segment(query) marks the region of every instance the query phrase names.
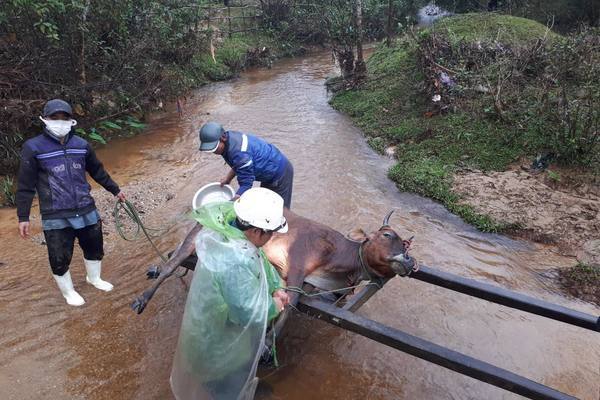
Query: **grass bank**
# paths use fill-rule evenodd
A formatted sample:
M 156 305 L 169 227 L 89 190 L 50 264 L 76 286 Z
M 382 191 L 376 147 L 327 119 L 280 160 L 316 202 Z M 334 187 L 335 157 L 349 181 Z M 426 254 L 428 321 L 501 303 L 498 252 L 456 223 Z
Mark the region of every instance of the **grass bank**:
M 566 40 L 535 21 L 493 13 L 460 15 L 443 19 L 431 28 L 410 32 L 396 40 L 392 46 L 378 48 L 368 61 L 368 79 L 357 87 L 335 93 L 331 101 L 333 107 L 348 114 L 367 136 L 369 144 L 379 152 L 392 151 L 398 163 L 389 170 L 389 176 L 401 190 L 420 194 L 440 202 L 467 222 L 486 232 L 499 232 L 520 227 L 518 223 L 507 223 L 478 212 L 471 206 L 462 202 L 460 196 L 452 190 L 453 175 L 459 170 L 501 171 L 522 157 L 534 157 L 540 153 L 547 154 L 556 162 L 575 164 L 598 171 L 600 142 L 597 131 L 600 90 L 596 77 L 597 67 L 593 66 L 599 45 L 587 36 Z M 585 54 L 586 45 L 593 49 Z
M 568 292 L 572 295 L 594 303 L 600 306 L 600 266 L 592 266 L 582 263 L 578 263 L 576 266 L 570 269 L 560 271 L 560 281 L 566 290 Z

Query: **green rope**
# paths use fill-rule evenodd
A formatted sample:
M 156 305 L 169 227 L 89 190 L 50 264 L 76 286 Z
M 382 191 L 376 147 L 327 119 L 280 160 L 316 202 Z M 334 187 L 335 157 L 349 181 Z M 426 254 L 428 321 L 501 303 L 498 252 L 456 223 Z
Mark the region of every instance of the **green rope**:
M 274 328 L 274 324 L 272 324 L 272 331 L 273 339 L 271 351 L 275 368 L 279 368 L 279 364 L 277 356 L 276 341 L 276 333 Z
M 335 293 L 357 288 L 365 286 L 374 285 L 380 287 L 380 285 L 373 281 L 363 284 L 362 283 L 357 285 L 336 289 L 332 290 L 315 292 L 316 293 L 309 293 L 298 287 L 290 286 L 284 288 L 284 290 L 298 293 L 305 296 L 309 297 L 313 297 L 331 293 Z
M 116 230 L 120 237 L 127 241 L 134 241 L 139 237 L 140 231 L 143 233 L 161 259 L 166 263 L 169 260 L 162 254 L 151 238 L 159 235 L 158 232 L 166 231 L 162 229 L 149 228 L 144 225 L 141 219 L 138 211 L 133 204 L 126 200 L 124 202 L 117 200 L 113 210 L 113 214 L 116 225 Z M 136 227 L 132 236 L 127 236 L 123 228 L 121 211 L 123 211 L 127 217 L 132 220 Z M 149 232 L 155 232 L 152 234 Z

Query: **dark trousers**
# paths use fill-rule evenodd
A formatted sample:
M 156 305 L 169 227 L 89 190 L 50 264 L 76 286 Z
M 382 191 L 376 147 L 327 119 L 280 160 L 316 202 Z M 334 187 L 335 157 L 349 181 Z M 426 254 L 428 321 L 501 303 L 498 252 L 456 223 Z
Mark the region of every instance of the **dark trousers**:
M 291 203 L 293 184 L 293 178 L 294 172 L 292 164 L 288 161 L 283 174 L 281 177 L 273 182 L 267 183 L 261 183 L 261 187 L 269 189 L 277 193 L 283 198 L 284 202 L 284 206 L 289 209 L 291 208 Z
M 102 222 L 100 220 L 96 224 L 87 226 L 81 229 L 68 228 L 44 231 L 45 238 L 48 250 L 49 261 L 53 274 L 61 276 L 67 272 L 72 258 L 75 238 L 77 238 L 79 244 L 84 254 L 84 258 L 88 260 L 101 260 L 104 254 L 103 247 Z

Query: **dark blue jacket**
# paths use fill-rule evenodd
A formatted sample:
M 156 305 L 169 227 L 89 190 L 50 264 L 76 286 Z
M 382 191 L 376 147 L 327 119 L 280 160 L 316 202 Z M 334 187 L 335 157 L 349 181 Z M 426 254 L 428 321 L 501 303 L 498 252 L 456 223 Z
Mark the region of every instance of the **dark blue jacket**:
M 45 132 L 27 141 L 22 148 L 20 169 L 18 176 L 18 187 L 16 195 L 17 211 L 19 222 L 28 221 L 33 198 L 37 190 L 42 219 L 66 218 L 85 214 L 95 209 L 95 203 L 90 194 L 91 188 L 86 179 L 86 170 L 93 179 L 114 195 L 118 194 L 120 190 L 117 184 L 111 179 L 88 142 L 72 132 L 67 136 L 64 145 Z
M 253 182 L 256 181 L 267 184 L 275 182 L 282 176 L 289 161 L 275 146 L 255 136 L 235 131 L 226 131 L 227 139 L 226 146 L 222 156 L 230 167 L 235 170 L 239 187 L 237 194 L 240 195 L 252 187 Z

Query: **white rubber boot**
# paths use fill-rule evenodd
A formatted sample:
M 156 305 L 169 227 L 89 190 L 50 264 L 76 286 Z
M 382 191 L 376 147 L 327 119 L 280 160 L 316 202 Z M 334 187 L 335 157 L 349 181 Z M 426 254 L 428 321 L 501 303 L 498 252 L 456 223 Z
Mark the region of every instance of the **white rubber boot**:
M 52 274 L 62 294 L 68 304 L 74 306 L 79 306 L 84 305 L 85 301 L 74 289 L 70 273 L 68 270 L 64 275 L 61 276 Z
M 92 284 L 94 286 L 98 289 L 105 291 L 110 291 L 113 289 L 113 285 L 105 281 L 100 278 L 101 270 L 101 261 L 97 260 L 90 260 L 84 259 L 84 261 L 87 273 L 86 279 L 88 283 Z

